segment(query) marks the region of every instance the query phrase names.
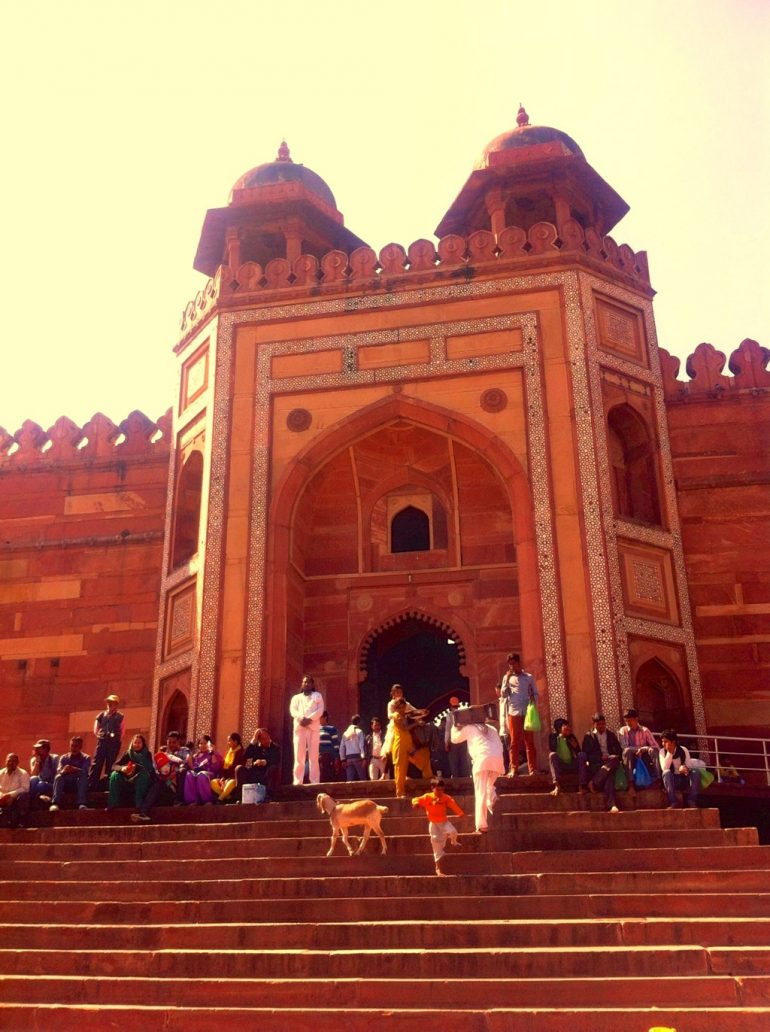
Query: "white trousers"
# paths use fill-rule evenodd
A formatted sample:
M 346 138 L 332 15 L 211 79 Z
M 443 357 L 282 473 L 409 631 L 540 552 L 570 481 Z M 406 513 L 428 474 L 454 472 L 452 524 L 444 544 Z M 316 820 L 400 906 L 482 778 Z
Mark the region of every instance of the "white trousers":
M 473 771 L 473 778 L 475 798 L 475 824 L 476 830 L 487 830 L 488 824 L 488 814 L 492 813 L 497 796 L 495 787 L 495 783 L 498 777 L 503 776 L 499 772 L 491 770 Z
M 368 770 L 370 780 L 372 781 L 379 780 L 384 778 L 385 765 L 386 761 L 384 757 L 371 757 Z
M 445 852 L 445 846 L 447 839 L 451 840 L 453 844 L 456 844 L 458 835 L 457 829 L 449 820 L 442 822 L 429 822 L 429 831 L 434 858 L 437 863 L 443 856 Z
M 311 784 L 318 784 L 320 780 L 319 757 L 320 727 L 300 727 L 295 728 L 293 738 L 295 761 L 293 783 L 300 786 L 304 781 L 304 775 L 306 756 L 307 754 L 309 765 L 309 780 Z

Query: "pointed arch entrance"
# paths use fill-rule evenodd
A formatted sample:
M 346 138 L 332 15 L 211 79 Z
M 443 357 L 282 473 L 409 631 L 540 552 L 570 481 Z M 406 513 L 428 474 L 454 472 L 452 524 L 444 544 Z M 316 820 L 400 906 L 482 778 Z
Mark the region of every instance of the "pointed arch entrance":
M 455 630 L 447 624 L 420 612 L 409 611 L 386 621 L 368 635 L 362 647 L 360 661 L 359 710 L 367 720 L 374 716 L 385 717 L 391 685 L 401 683 L 409 702 L 419 708 L 428 708 L 431 717 L 445 709 L 451 696 L 455 695 L 462 701 L 470 701 L 470 682 L 463 672 L 466 656 L 465 645 Z
M 441 669 L 457 693 L 479 700 L 498 679 L 501 659 L 511 650 L 521 651 L 535 664 L 543 662 L 542 625 L 533 502 L 527 474 L 514 453 L 492 431 L 468 418 L 430 403 L 396 394 L 340 419 L 297 453 L 277 482 L 268 520 L 265 643 L 260 718 L 278 732 L 285 724 L 288 698 L 306 671 L 312 673 L 321 687 L 332 722 L 347 722 L 351 714 L 379 704 L 379 694 L 361 696 L 360 686 L 368 677 L 361 669 L 361 643 L 368 639 L 378 693 L 388 677 L 416 688 L 409 673 L 420 666 L 419 651 L 439 653 Z M 453 635 L 419 622 L 386 634 L 382 629 L 395 612 L 456 614 L 468 662 L 462 673 L 448 643 Z M 429 549 L 393 551 L 391 522 L 406 505 L 420 509 L 430 521 Z M 448 694 L 425 676 L 425 693 L 432 693 L 426 701 Z

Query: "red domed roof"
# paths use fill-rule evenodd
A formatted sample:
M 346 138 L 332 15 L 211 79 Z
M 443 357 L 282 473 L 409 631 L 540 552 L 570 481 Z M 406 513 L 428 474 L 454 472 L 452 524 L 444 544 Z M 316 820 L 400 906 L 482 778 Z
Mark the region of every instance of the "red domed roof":
M 273 161 L 261 164 L 243 174 L 233 186 L 233 191 L 290 182 L 299 182 L 331 207 L 336 209 L 336 202 L 333 193 L 325 181 L 316 173 L 302 164 L 295 163 L 290 156 L 289 149 L 284 140 L 279 149 L 277 158 Z
M 529 117 L 521 105 L 517 117 L 517 126 L 497 136 L 485 147 L 481 158 L 476 167 L 483 168 L 490 166 L 490 155 L 520 150 L 545 144 L 557 144 L 565 155 L 573 155 L 585 159 L 582 150 L 570 136 L 560 130 L 546 126 L 537 126 L 529 124 Z

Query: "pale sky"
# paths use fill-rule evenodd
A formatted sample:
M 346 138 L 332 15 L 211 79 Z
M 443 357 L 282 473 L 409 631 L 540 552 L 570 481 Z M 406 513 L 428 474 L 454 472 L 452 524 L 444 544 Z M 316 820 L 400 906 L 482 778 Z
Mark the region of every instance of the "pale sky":
M 318 172 L 329 183 L 348 227 L 374 247 L 430 237 L 488 140 L 514 125 L 519 100 L 524 102 L 533 123 L 556 126 L 577 140 L 589 162 L 632 206 L 613 234 L 617 242 L 648 251 L 660 344 L 683 358 L 705 339 L 729 354 L 746 336 L 770 347 L 770 75 L 770 4 L 765 0 L 647 0 L 643 3 L 510 0 L 391 0 L 386 5 L 357 2 L 150 0 L 6 0 L 0 7 L 0 87 L 4 101 L 0 187 L 2 250 L 0 274 L 4 297 L 0 424 L 13 434 L 28 417 L 47 428 L 62 414 L 81 424 L 100 410 L 117 423 L 136 407 L 155 419 L 173 402 L 174 347 L 181 310 L 206 281 L 191 267 L 206 209 L 225 205 L 232 183 L 247 169 L 273 158 L 284 135 L 294 158 Z

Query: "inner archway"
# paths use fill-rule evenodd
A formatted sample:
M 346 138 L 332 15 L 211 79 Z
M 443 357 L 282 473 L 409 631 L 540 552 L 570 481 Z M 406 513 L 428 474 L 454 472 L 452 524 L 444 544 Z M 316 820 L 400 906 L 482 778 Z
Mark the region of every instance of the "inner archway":
M 464 647 L 451 628 L 417 614 L 409 614 L 397 620 L 390 621 L 367 639 L 362 656 L 362 671 L 365 676 L 359 687 L 360 712 L 367 722 L 373 715 L 385 719 L 392 684 L 400 683 L 409 702 L 419 708 L 427 708 L 431 717 L 445 709 L 451 696 L 456 695 L 461 701 L 470 701 L 469 679 L 460 672 L 465 659 Z

